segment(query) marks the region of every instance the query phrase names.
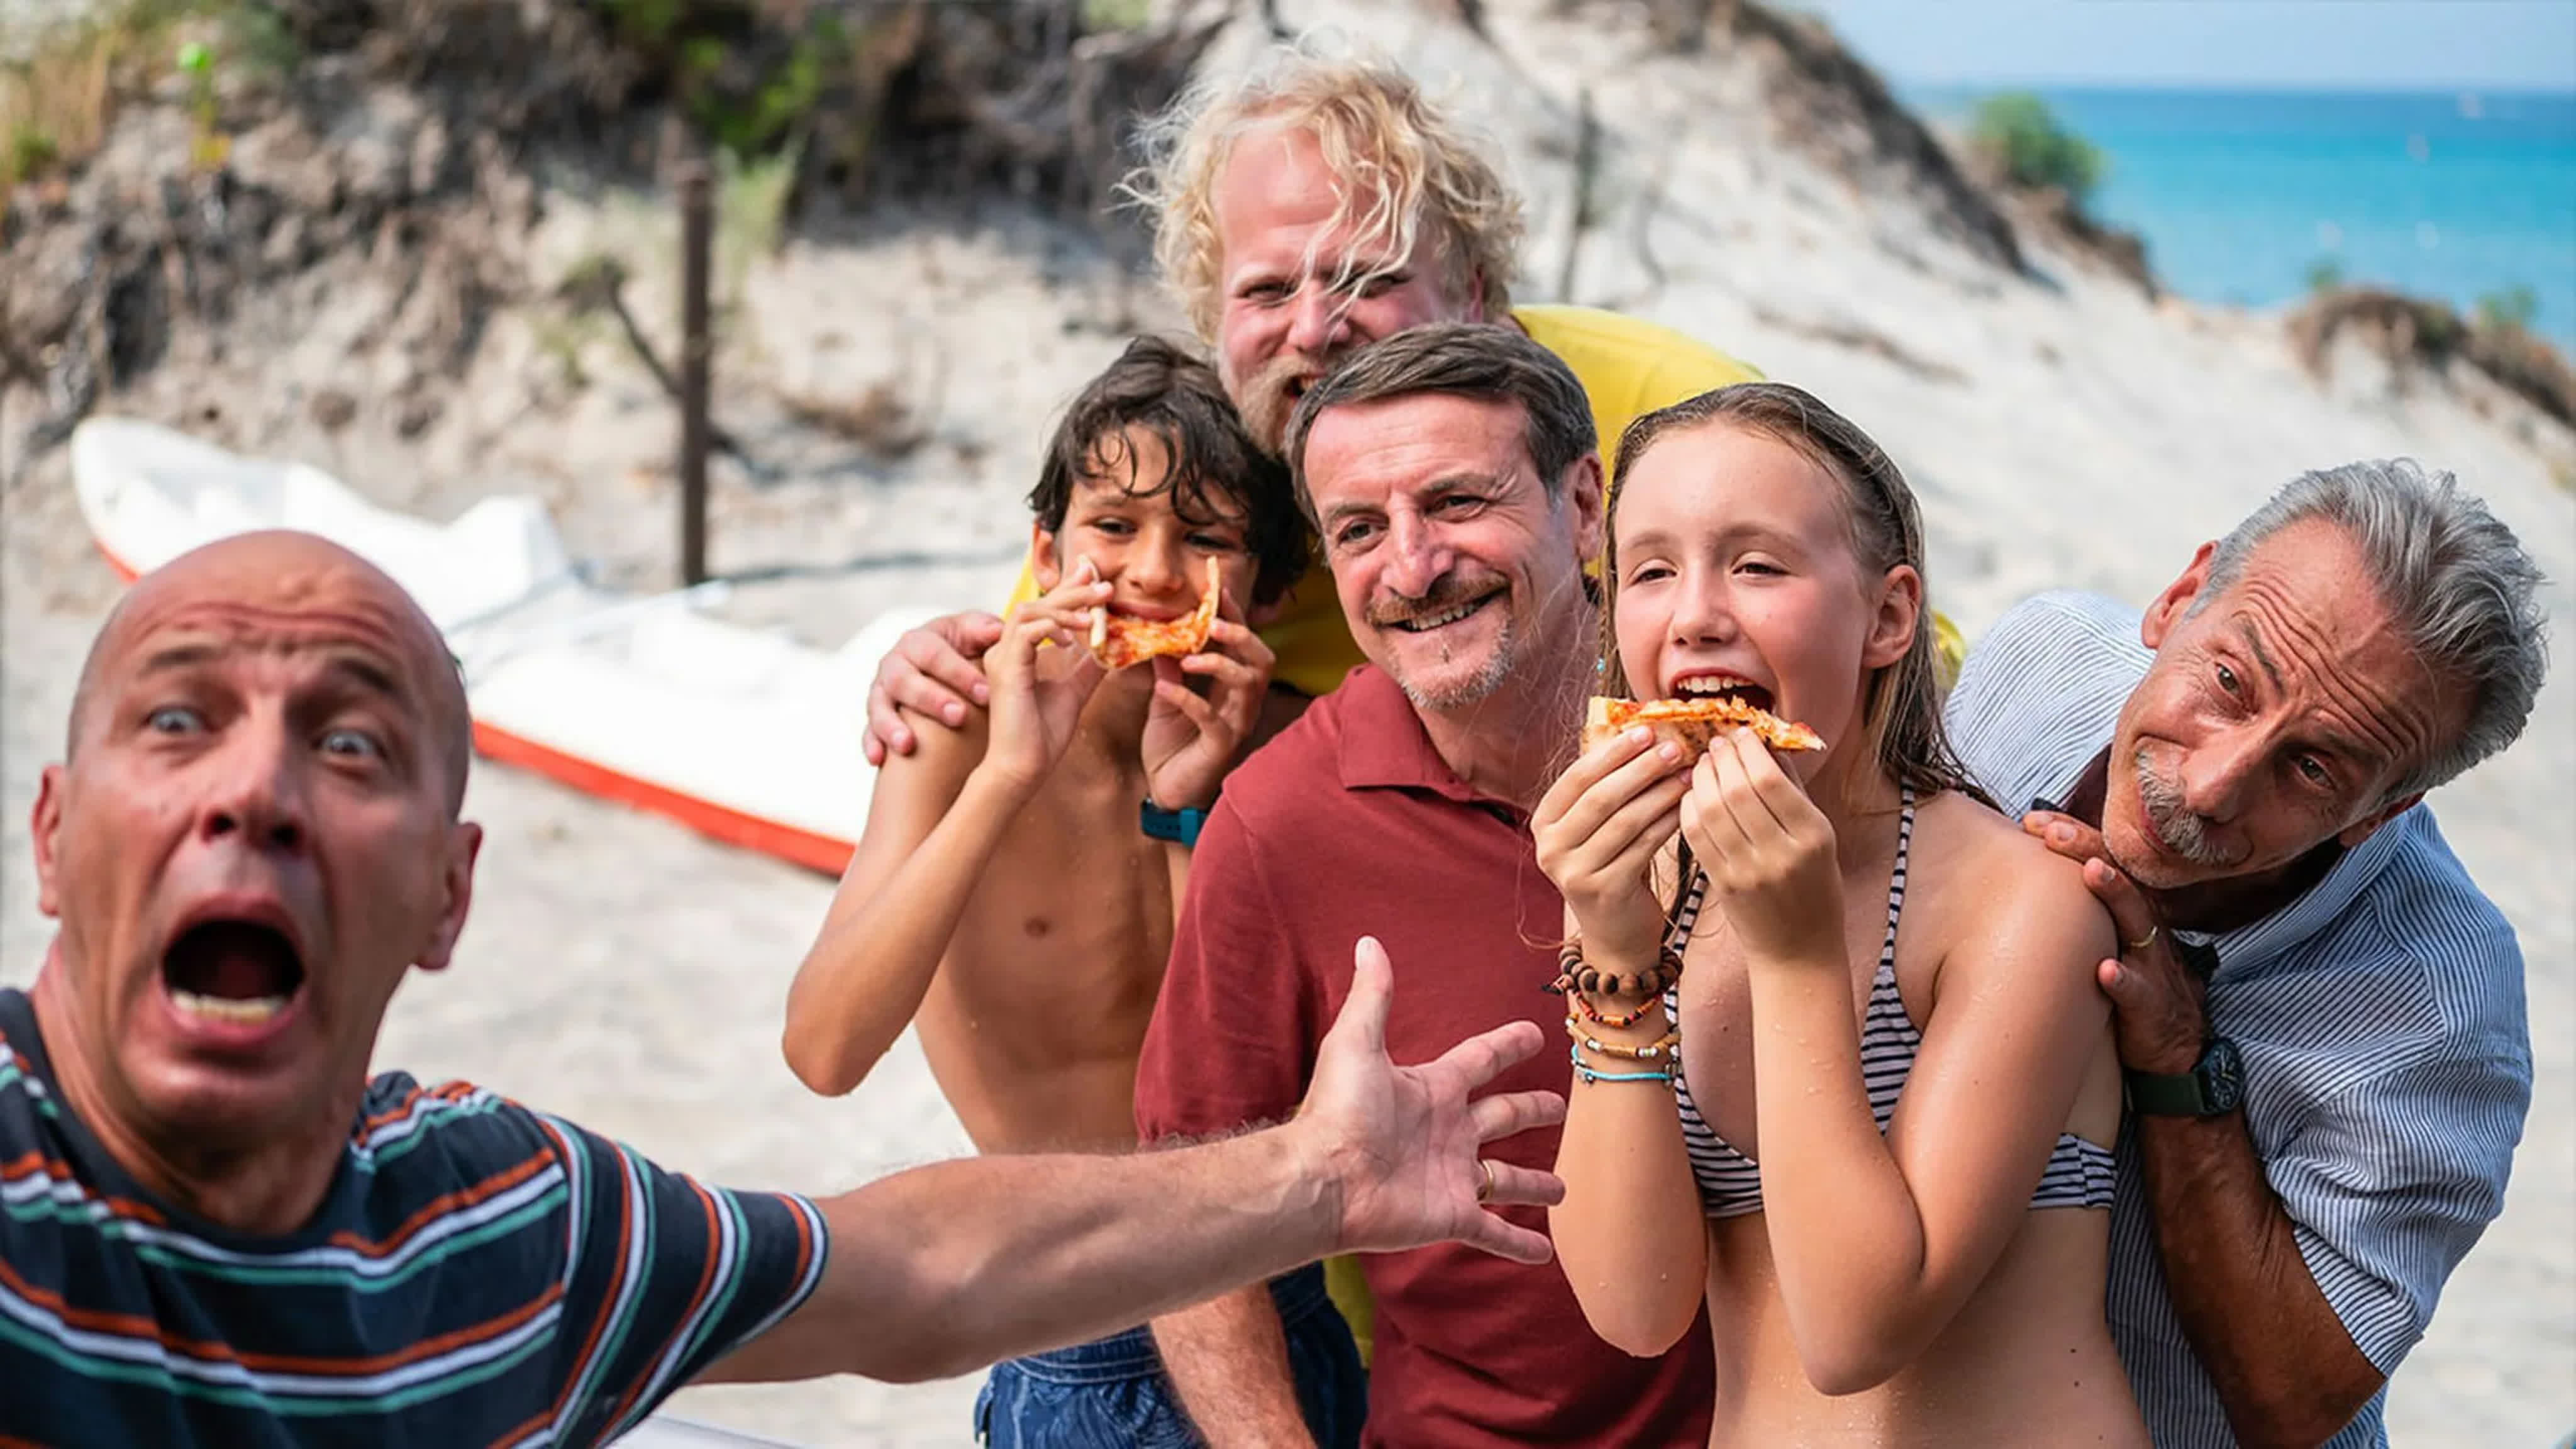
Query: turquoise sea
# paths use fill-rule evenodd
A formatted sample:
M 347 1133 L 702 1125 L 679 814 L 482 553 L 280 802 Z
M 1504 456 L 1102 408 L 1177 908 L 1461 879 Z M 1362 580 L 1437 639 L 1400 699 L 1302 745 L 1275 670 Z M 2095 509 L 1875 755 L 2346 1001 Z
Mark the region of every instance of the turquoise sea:
M 2093 200 L 2097 215 L 2146 236 L 2153 270 L 2168 288 L 2195 300 L 2261 307 L 2298 299 L 2320 263 L 2348 279 L 2443 298 L 2467 312 L 2483 298 L 2527 286 L 2539 303 L 2532 326 L 2576 354 L 2576 93 L 2350 92 L 2035 88 L 2062 123 L 2108 154 L 2110 173 Z M 1963 120 L 1988 89 L 1944 88 L 1903 92 L 1922 111 L 1944 120 Z

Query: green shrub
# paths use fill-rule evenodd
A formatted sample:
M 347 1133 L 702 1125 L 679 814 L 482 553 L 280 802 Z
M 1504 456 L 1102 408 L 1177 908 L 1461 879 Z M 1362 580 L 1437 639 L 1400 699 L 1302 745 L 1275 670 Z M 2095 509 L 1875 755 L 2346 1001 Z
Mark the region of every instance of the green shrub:
M 51 136 L 34 124 L 22 122 L 13 125 L 5 153 L 0 153 L 0 174 L 23 177 L 40 174 L 59 159 L 60 149 Z
M 2071 200 L 2082 205 L 2107 173 L 2108 163 L 2101 150 L 2065 128 L 2037 95 L 2026 92 L 2006 92 L 1987 97 L 1976 109 L 1972 132 L 1974 144 L 1996 162 L 2014 185 L 2029 188 L 2058 188 Z
M 2320 295 L 2338 290 L 2346 284 L 2347 276 L 2341 261 L 2331 257 L 2320 257 L 2308 265 L 2304 277 L 2307 291 L 2312 295 Z
M 2523 285 L 2480 297 L 2474 306 L 2480 327 L 2492 331 L 2509 330 L 2527 330 L 2536 319 L 2539 311 L 2539 299 L 2534 289 L 2527 285 Z
M 219 10 L 223 51 L 250 75 L 265 81 L 279 81 L 292 77 L 305 60 L 302 48 L 284 13 L 272 3 L 245 3 Z

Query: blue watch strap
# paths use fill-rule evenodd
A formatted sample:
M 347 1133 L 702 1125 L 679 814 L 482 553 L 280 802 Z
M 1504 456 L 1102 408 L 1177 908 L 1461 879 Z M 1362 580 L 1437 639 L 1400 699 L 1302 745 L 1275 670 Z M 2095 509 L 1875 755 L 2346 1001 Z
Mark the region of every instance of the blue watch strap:
M 1148 837 L 1177 843 L 1194 848 L 1209 812 L 1198 808 L 1165 809 L 1148 799 L 1140 804 L 1140 829 Z

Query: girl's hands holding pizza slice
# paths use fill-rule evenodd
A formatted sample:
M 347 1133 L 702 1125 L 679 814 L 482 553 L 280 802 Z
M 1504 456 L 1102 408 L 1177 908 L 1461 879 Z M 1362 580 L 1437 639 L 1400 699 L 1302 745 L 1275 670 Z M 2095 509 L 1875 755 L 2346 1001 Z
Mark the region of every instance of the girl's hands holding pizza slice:
M 1544 794 L 1531 820 L 1539 867 L 1556 883 L 1576 923 L 1588 962 L 1611 969 L 1643 970 L 1657 959 L 1664 927 L 1663 907 L 1652 886 L 1653 860 L 1680 827 L 1680 808 L 1689 784 L 1683 749 L 1637 723 L 1593 742 Z
M 1055 589 L 1015 607 L 1004 622 L 1001 638 L 984 656 L 990 691 L 990 731 L 983 767 L 1021 791 L 1032 790 L 1051 772 L 1071 742 L 1082 712 L 1106 672 L 1084 646 L 1094 613 L 1112 593 L 1088 558 L 1081 558 Z
M 1154 694 L 1142 738 L 1141 754 L 1150 800 L 1166 809 L 1206 809 L 1215 802 L 1222 780 L 1236 760 L 1262 709 L 1275 661 L 1273 650 L 1244 622 L 1234 601 L 1221 593 L 1202 648 L 1181 656 L 1163 655 L 1147 660 L 1155 675 Z M 1219 589 L 1212 569 L 1209 588 Z
M 1737 725 L 1721 732 L 1692 772 L 1680 812 L 1681 829 L 1752 966 L 1848 970 L 1834 827 L 1751 726 Z

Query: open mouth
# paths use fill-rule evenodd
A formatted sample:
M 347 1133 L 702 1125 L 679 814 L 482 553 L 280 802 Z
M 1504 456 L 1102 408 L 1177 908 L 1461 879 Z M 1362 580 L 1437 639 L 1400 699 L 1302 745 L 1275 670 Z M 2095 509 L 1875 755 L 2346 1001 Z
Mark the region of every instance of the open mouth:
M 1450 626 L 1474 615 L 1500 596 L 1499 590 L 1442 609 L 1388 622 L 1388 627 L 1408 633 L 1426 633 Z
M 1771 690 L 1742 677 L 1723 673 L 1710 673 L 1686 676 L 1675 680 L 1670 691 L 1671 697 L 1685 699 L 1712 699 L 1729 698 L 1770 713 L 1775 702 Z
M 165 953 L 161 973 L 170 1001 L 188 1015 L 234 1025 L 258 1025 L 271 1019 L 291 1003 L 304 982 L 306 973 L 294 945 L 284 932 L 264 923 L 244 920 L 219 919 L 200 922 L 183 931 Z

